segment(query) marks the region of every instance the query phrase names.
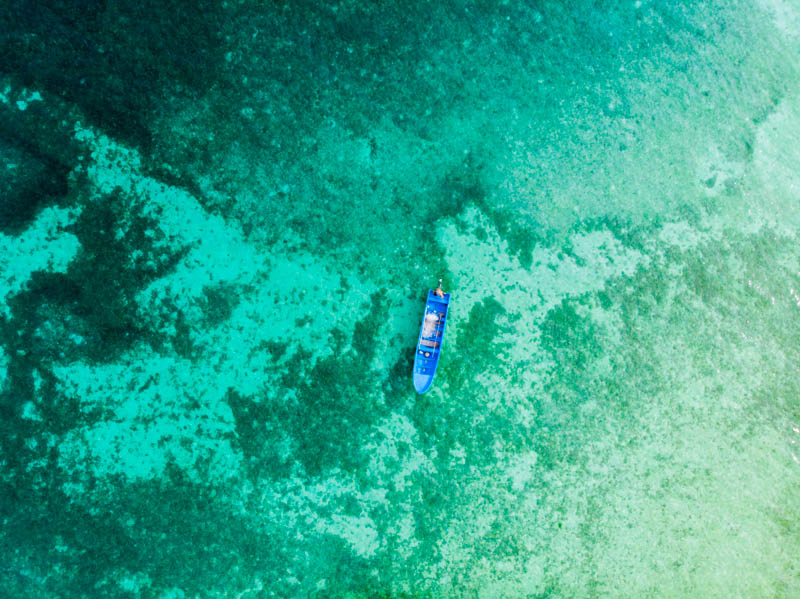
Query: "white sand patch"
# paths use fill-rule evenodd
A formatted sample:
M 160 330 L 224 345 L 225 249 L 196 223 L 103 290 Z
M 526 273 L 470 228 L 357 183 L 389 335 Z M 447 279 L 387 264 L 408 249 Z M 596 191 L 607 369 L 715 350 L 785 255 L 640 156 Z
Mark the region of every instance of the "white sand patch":
M 753 389 L 768 387 L 773 372 L 786 370 L 783 353 L 774 340 L 761 340 L 767 346 L 746 345 L 728 349 L 717 370 L 695 366 L 691 358 L 700 337 L 715 347 L 714 334 L 725 325 L 708 317 L 709 332 L 694 329 L 692 324 L 653 319 L 652 337 L 661 340 L 654 370 L 671 382 L 626 414 L 604 414 L 597 402 L 583 404 L 580 409 L 598 417 L 586 430 L 562 431 L 558 438 L 568 443 L 578 440 L 571 460 L 544 468 L 535 452 L 498 460 L 496 470 L 478 475 L 442 541 L 442 562 L 431 566 L 428 574 L 458 589 L 474 588 L 481 597 L 516 597 L 526 593 L 543 592 L 554 579 L 563 594 L 577 593 L 593 580 L 602 595 L 620 588 L 640 597 L 657 589 L 656 596 L 689 596 L 701 589 L 703 596 L 730 596 L 734 589 L 743 596 L 766 596 L 786 571 L 786 561 L 772 558 L 787 547 L 786 535 L 767 514 L 784 510 L 798 481 L 786 437 L 792 423 L 785 421 L 782 429 L 766 421 L 758 422 L 748 411 Z M 493 552 L 497 540 L 512 539 L 513 551 Z M 698 298 L 681 298 L 696 303 L 695 312 L 709 311 Z M 486 521 L 503 522 L 487 535 Z M 619 425 L 631 418 L 639 426 L 624 428 Z M 671 306 L 675 298 L 667 297 L 662 302 Z M 611 336 L 610 348 L 620 343 Z M 459 581 L 451 573 L 462 573 Z
M 567 297 L 573 297 L 601 289 L 613 277 L 632 275 L 638 266 L 647 266 L 650 258 L 625 246 L 607 229 L 572 235 L 569 240 L 573 248 L 573 256 L 563 255 L 558 250 L 536 247 L 533 251 L 532 267 L 526 270 L 509 251 L 507 242 L 501 239 L 486 217 L 474 208 L 469 208 L 463 215 L 464 221 L 473 226 L 480 226 L 488 232 L 488 240 L 480 241 L 470 234 L 460 232 L 454 224 L 446 224 L 439 229 L 438 236 L 447 253 L 448 266 L 458 277 L 459 285 L 457 306 L 467 313 L 474 303 L 492 294 L 508 311 L 533 314 L 539 318 Z
M 693 371 L 687 358 L 696 349 L 685 345 L 698 331 L 677 331 L 674 322 L 669 330 L 651 333 L 664 339 L 656 370 L 673 363 L 683 369 L 676 384 L 626 416 L 640 421 L 640 438 L 626 439 L 599 401 L 588 400 L 578 408 L 589 424 L 596 418 L 596 437 L 585 439 L 586 431 L 575 433 L 586 445 L 573 448 L 582 465 L 567 463 L 544 469 L 536 452 L 504 457 L 500 447 L 496 468 L 476 474 L 472 488 L 461 490 L 465 498 L 440 543 L 441 561 L 428 567 L 428 575 L 459 591 L 474 587 L 482 597 L 514 597 L 543 590 L 554 576 L 565 591 L 583 589 L 588 579 L 596 580 L 602 589 L 630 588 L 640 596 L 655 588 L 666 589 L 662 596 L 682 596 L 699 587 L 719 596 L 741 583 L 758 597 L 766 587 L 752 574 L 757 570 L 740 560 L 753 552 L 753 543 L 740 534 L 730 541 L 735 548 L 717 554 L 713 548 L 724 545 L 735 513 L 746 519 L 761 543 L 779 545 L 763 521 L 763 511 L 776 503 L 789 481 L 770 480 L 772 498 L 740 497 L 740 490 L 760 488 L 749 476 L 748 454 L 756 460 L 776 460 L 776 439 L 751 438 L 723 427 L 736 419 L 752 389 L 767 385 L 767 373 L 753 371 L 753 366 L 775 356 L 774 368 L 780 368 L 781 350 L 757 340 L 737 348 L 737 362 L 720 365 L 715 374 Z M 539 351 L 539 327 L 548 311 L 565 299 L 600 290 L 615 279 L 674 260 L 669 251 L 687 252 L 724 239 L 726 228 L 737 224 L 750 232 L 753 225 L 736 208 L 726 215 L 702 219 L 699 228 L 682 221 L 666 223 L 645 244 L 646 254 L 624 247 L 608 230 L 572 237 L 572 257 L 535 248 L 530 272 L 522 268 L 484 217 L 475 211 L 467 215 L 467 222 L 489 232 L 484 243 L 450 225 L 438 231 L 460 289 L 452 309 L 463 322 L 473 304 L 490 295 L 506 309 L 508 316 L 497 319 L 512 331 L 499 335 L 508 371 L 480 375 L 488 410 L 501 401 L 518 403 L 528 422 L 535 423 L 536 415 L 526 407 L 526 396 L 541 391 L 536 382 L 549 374 L 552 363 L 531 358 Z M 617 308 L 603 309 L 591 302 L 575 309 L 603 327 L 604 346 L 618 347 L 626 338 Z M 502 519 L 497 535 L 513 538 L 519 553 L 502 558 L 483 558 L 496 541 L 487 532 L 490 522 Z M 685 287 L 680 269 L 669 273 L 668 296 L 661 301 L 668 307 Z M 588 366 L 601 381 L 615 377 L 607 356 L 600 356 Z M 720 578 L 722 572 L 748 571 L 747 581 Z M 529 371 L 524 386 L 509 383 L 521 367 Z M 712 329 L 723 330 L 722 314 L 708 314 Z M 595 501 L 615 486 L 622 490 L 607 503 Z M 770 573 L 764 580 L 776 580 L 780 566 L 760 565 Z M 700 491 L 710 478 L 715 490 L 689 497 L 686 493 Z M 664 555 L 692 557 L 659 565 Z M 574 437 L 565 431 L 558 436 L 566 441 Z M 708 313 L 708 308 L 698 304 L 697 313 Z M 725 464 L 710 458 L 725 455 Z M 784 448 L 786 463 L 794 459 Z M 782 471 L 772 463 L 765 470 Z M 755 232 L 770 223 L 758 222 Z M 457 338 L 457 327 L 448 333 Z M 493 497 L 490 505 L 482 497 Z
M 388 506 L 385 489 L 371 488 L 363 492 L 357 481 L 351 476 L 335 469 L 311 483 L 305 478 L 294 477 L 275 484 L 262 481 L 260 510 L 282 526 L 294 531 L 297 539 L 307 539 L 310 543 L 319 534 L 336 536 L 347 542 L 355 553 L 364 558 L 374 557 L 382 544 L 376 523 L 368 514 L 377 507 L 384 511 Z M 406 505 L 407 515 L 411 514 L 412 506 Z M 346 503 L 357 508 L 344 509 Z M 397 518 L 404 518 L 401 512 Z
M 708 405 L 709 392 L 718 382 L 730 388 L 728 373 L 695 384 L 704 377 L 688 368 L 673 396 L 677 404 L 695 407 L 683 416 L 663 401 L 652 403 L 650 421 L 635 444 L 625 448 L 625 467 L 617 459 L 611 468 L 614 482 L 595 527 L 606 539 L 596 547 L 594 559 L 603 584 L 613 589 L 621 583 L 638 594 L 658 587 L 664 596 L 682 596 L 701 588 L 703 596 L 729 596 L 733 588 L 742 596 L 767 596 L 773 582 L 781 577 L 782 564 L 773 558 L 781 543 L 772 520 L 764 515 L 786 501 L 785 491 L 797 485 L 781 477 L 789 463 L 780 464 L 782 444 L 779 432 L 760 425 L 757 434 L 744 434 L 747 418 L 735 418 L 744 412 L 734 400 L 714 409 Z M 747 386 L 741 390 L 727 389 L 725 395 L 736 397 L 749 391 Z M 723 425 L 725 412 L 729 412 L 731 425 Z M 660 554 L 673 556 L 667 564 L 659 558 Z
M 648 267 L 650 258 L 633 249 L 627 248 L 606 229 L 571 236 L 572 256 L 564 255 L 555 250 L 541 247 L 534 248 L 531 269 L 524 268 L 516 257 L 509 253 L 507 244 L 478 210 L 471 208 L 464 213 L 465 220 L 472 226 L 481 226 L 488 234 L 487 241 L 480 241 L 468 233 L 461 233 L 454 224 L 446 224 L 439 229 L 438 236 L 447 253 L 448 266 L 458 279 L 457 301 L 451 306 L 452 320 L 465 322 L 473 305 L 488 296 L 494 297 L 507 312 L 501 320 L 505 330 L 495 340 L 504 347 L 506 364 L 518 366 L 525 363 L 526 368 L 517 368 L 514 373 L 523 379 L 522 388 L 531 388 L 551 366 L 539 355 L 539 326 L 549 311 L 568 298 L 603 289 L 608 282 L 617 277 L 633 275 L 639 266 Z M 489 385 L 488 391 L 497 390 L 495 400 L 500 401 L 510 389 Z M 458 326 L 448 330 L 448 342 L 458 346 Z
M 21 414 L 22 418 L 30 420 L 39 421 L 43 420 L 35 403 L 28 401 L 23 404 Z
M 300 253 L 290 256 L 276 256 L 274 266 L 236 280 L 251 278 L 252 290 L 243 292 L 230 318 L 213 329 L 193 329 L 193 341 L 208 352 L 208 361 L 221 371 L 229 371 L 228 384 L 245 394 L 255 393 L 263 383 L 264 364 L 270 362 L 269 352 L 262 346 L 266 342 L 277 342 L 292 350 L 301 347 L 317 358 L 327 356 L 335 349 L 331 343 L 331 331 L 338 327 L 349 335 L 356 321 L 368 316 L 371 287 L 367 284 L 359 284 L 356 278 L 331 269 L 308 254 Z M 344 278 L 353 287 L 338 294 L 333 294 Z M 173 284 L 170 276 L 167 284 Z
M 484 554 L 483 550 L 495 541 L 497 531 L 505 529 L 507 523 L 502 520 L 501 512 L 496 509 L 507 499 L 507 494 L 500 488 L 494 488 L 488 493 L 487 478 L 477 477 L 468 484 L 459 487 L 459 493 L 464 499 L 464 508 L 455 514 L 439 542 L 438 547 L 441 557 L 441 562 L 427 564 L 424 571 L 426 576 L 439 580 L 443 589 L 452 589 L 456 593 L 466 577 L 471 579 L 474 574 L 478 580 L 488 581 L 495 574 L 489 574 L 494 568 L 495 561 Z
M 718 197 L 727 187 L 736 183 L 745 174 L 745 162 L 730 160 L 725 155 L 717 144 L 710 144 L 706 152 L 700 154 L 696 170 L 696 176 L 701 185 L 704 194 L 710 197 Z
M 248 369 L 248 362 L 264 363 L 264 352 L 250 359 L 246 356 L 263 341 L 283 340 L 295 347 L 300 346 L 320 357 L 331 350 L 325 342 L 334 326 L 350 332 L 356 320 L 369 314 L 365 307 L 376 286 L 306 252 L 294 249 L 291 231 L 287 230 L 283 251 L 273 248 L 262 250 L 247 242 L 240 229 L 218 216 L 207 213 L 193 196 L 182 190 L 170 187 L 139 174 L 141 160 L 137 153 L 87 129 L 79 129 L 76 137 L 89 145 L 94 162 L 87 168 L 91 179 L 100 190 L 107 192 L 119 187 L 133 195 L 145 214 L 156 219 L 161 232 L 177 246 L 191 248 L 174 272 L 155 281 L 142 291 L 137 298 L 144 314 L 158 312 L 157 306 L 166 301 L 176 304 L 194 326 L 192 330 L 193 339 L 199 346 L 211 349 L 212 359 L 221 360 L 241 374 Z M 201 318 L 198 302 L 206 288 L 221 284 L 230 284 L 239 301 L 231 319 L 212 331 L 207 331 L 195 321 Z M 253 392 L 253 385 L 246 383 L 241 386 L 244 392 Z M 237 376 L 231 378 L 231 386 L 238 387 L 233 379 L 242 380 Z M 170 333 L 171 322 L 167 322 L 165 332 Z
M 800 136 L 800 96 L 794 95 L 783 99 L 777 107 L 758 128 L 753 154 L 753 174 L 755 178 L 748 196 L 751 206 L 750 218 L 765 223 L 779 234 L 796 238 L 800 217 L 800 212 L 796 208 L 796 199 L 800 193 L 800 144 L 795 142 Z
M 80 245 L 76 237 L 70 233 L 66 233 L 63 228 L 75 221 L 76 210 L 56 207 L 43 209 L 30 227 L 18 236 L 10 236 L 0 233 L 0 314 L 11 316 L 7 302 L 10 297 L 24 288 L 33 273 L 37 271 L 65 272 L 69 263 L 76 255 Z
M 64 468 L 90 468 L 96 476 L 121 473 L 133 478 L 158 476 L 170 459 L 190 471 L 198 458 L 210 459 L 212 474 L 223 478 L 237 472 L 241 457 L 227 438 L 234 434 L 233 418 L 224 397 L 230 388 L 246 396 L 267 389 L 280 393 L 277 376 L 289 368 L 276 372 L 266 341 L 279 342 L 291 349 L 306 348 L 315 359 L 332 351 L 331 331 L 338 327 L 348 339 L 356 321 L 369 315 L 369 302 L 374 286 L 305 252 L 288 249 L 283 252 L 262 252 L 246 240 L 241 231 L 218 216 L 208 214 L 190 194 L 141 175 L 139 154 L 91 130 L 78 127 L 76 137 L 90 148 L 92 159 L 86 171 L 99 192 L 107 193 L 119 186 L 175 246 L 191 248 L 173 272 L 153 282 L 137 296 L 141 318 L 151 320 L 161 333 L 174 334 L 176 313 L 158 316 L 165 301 L 179 309 L 189 326 L 191 341 L 203 357 L 192 362 L 175 357 L 159 357 L 144 349 L 132 350 L 120 363 L 97 367 L 75 362 L 55 369 L 65 393 L 81 399 L 88 409 L 106 410 L 110 417 L 86 429 L 72 432 L 60 447 Z M 208 287 L 222 284 L 235 295 L 231 316 L 211 328 L 203 320 L 203 293 Z
M 795 3 L 785 0 L 757 0 L 757 4 L 771 16 L 774 24 L 781 33 L 792 39 L 797 39 L 800 34 L 800 7 Z
M 151 585 L 152 581 L 149 575 L 144 572 L 133 572 L 126 570 L 122 570 L 115 575 L 115 581 L 121 590 L 130 593 L 138 593 Z
M 698 230 L 686 222 L 680 221 L 676 222 L 665 223 L 658 235 L 658 240 L 662 246 L 664 245 L 674 247 L 680 250 L 685 250 L 695 248 L 700 244 L 704 237 Z
M 539 456 L 534 452 L 529 452 L 515 457 L 506 468 L 505 471 L 508 476 L 514 491 L 518 492 L 523 490 L 528 483 L 533 480 L 536 473 L 536 464 Z
M 129 354 L 130 362 L 122 364 L 92 365 L 76 362 L 56 367 L 54 371 L 60 382 L 60 390 L 68 397 L 78 399 L 84 412 L 101 411 L 106 417 L 95 424 L 69 432 L 59 447 L 62 467 L 69 470 L 89 469 L 94 476 L 101 477 L 113 474 L 123 474 L 130 478 L 149 478 L 161 474 L 170 459 L 193 475 L 200 475 L 194 468 L 199 458 L 209 460 L 209 474 L 216 479 L 235 475 L 239 466 L 240 454 L 230 446 L 234 428 L 233 416 L 224 398 L 226 389 L 218 385 L 215 377 L 191 368 L 183 360 L 157 356 L 145 349 Z
M 408 478 L 415 473 L 433 473 L 435 469 L 430 459 L 416 447 L 419 439 L 416 429 L 411 421 L 404 415 L 394 413 L 373 429 L 372 439 L 365 444 L 364 451 L 371 456 L 369 470 L 370 476 L 374 478 L 379 486 L 384 486 L 390 482 L 397 491 L 402 491 L 413 483 Z
M 392 519 L 392 523 L 387 532 L 387 536 L 395 540 L 394 550 L 401 559 L 405 560 L 409 559 L 413 555 L 414 551 L 419 545 L 419 540 L 415 537 L 416 527 L 416 522 L 413 513 L 413 506 L 406 504 L 397 505 L 399 509 L 400 514 L 396 517 Z
M 266 342 L 284 343 L 292 352 L 301 346 L 318 358 L 332 351 L 331 331 L 338 327 L 348 339 L 356 321 L 370 317 L 369 305 L 374 286 L 295 247 L 288 231 L 284 250 L 259 251 L 239 230 L 218 216 L 207 214 L 192 195 L 142 176 L 137 153 L 87 129 L 79 129 L 76 137 L 90 147 L 92 159 L 86 169 L 98 192 L 109 193 L 119 186 L 142 213 L 153 218 L 170 245 L 190 248 L 173 272 L 153 282 L 137 296 L 142 318 L 152 319 L 165 301 L 180 309 L 189 326 L 191 340 L 202 358 L 191 361 L 172 356 L 159 356 L 142 347 L 128 353 L 119 363 L 99 366 L 76 362 L 54 368 L 63 394 L 79 400 L 85 410 L 104 414 L 98 422 L 67 434 L 59 446 L 61 466 L 83 478 L 82 473 L 101 478 L 120 474 L 134 480 L 160 476 L 171 461 L 188 472 L 195 480 L 221 480 L 240 474 L 241 454 L 230 442 L 235 434 L 234 419 L 224 397 L 230 388 L 245 395 L 261 392 L 281 393 L 279 375 L 288 371 L 288 364 L 277 370 Z M 380 546 L 378 528 L 369 511 L 386 504 L 385 487 L 362 491 L 354 481 L 333 472 L 311 487 L 302 479 L 262 494 L 266 511 L 306 535 L 338 535 L 363 557 L 374 557 Z M 379 425 L 371 435 L 375 451 L 373 468 L 399 491 L 408 487 L 414 474 L 431 470 L 431 463 L 415 446 L 417 433 L 408 419 L 395 415 Z M 226 293 L 237 293 L 230 316 L 211 327 L 202 320 L 205 289 L 223 284 Z M 412 303 L 390 291 L 387 301 L 402 311 L 385 325 L 384 338 L 394 336 Z M 413 506 L 407 503 L 397 535 L 413 536 Z M 363 507 L 360 514 L 340 508 L 347 496 Z M 387 364 L 393 346 L 385 342 L 375 361 Z M 168 317 L 159 324 L 161 333 L 175 333 L 174 322 Z M 86 490 L 73 479 L 65 489 L 76 494 Z M 324 517 L 319 516 L 322 506 L 336 507 Z
M 375 555 L 380 545 L 378 535 L 374 521 L 366 516 L 352 516 L 335 514 L 329 518 L 320 522 L 316 528 L 318 532 L 336 535 L 347 541 L 357 555 L 363 558 L 369 558 Z
M 141 158 L 138 152 L 114 141 L 107 136 L 77 122 L 75 128 L 75 139 L 85 144 L 90 153 L 87 171 L 90 178 L 101 193 L 108 193 L 119 187 L 126 191 L 131 191 L 136 177 L 141 168 Z
M 29 89 L 25 87 L 21 87 L 17 89 L 7 80 L 0 80 L 0 88 L 3 88 L 0 92 L 0 103 L 7 104 L 12 104 L 20 111 L 25 111 L 32 102 L 41 102 L 43 99 L 39 91 Z

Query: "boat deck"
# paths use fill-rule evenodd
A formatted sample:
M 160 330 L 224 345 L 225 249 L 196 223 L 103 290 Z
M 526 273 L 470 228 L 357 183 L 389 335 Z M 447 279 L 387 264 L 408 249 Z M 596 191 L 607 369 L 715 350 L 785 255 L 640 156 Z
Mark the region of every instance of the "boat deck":
M 445 294 L 445 298 L 440 298 L 429 292 L 416 352 L 413 371 L 415 387 L 418 392 L 423 393 L 429 388 L 432 383 L 437 366 L 446 324 L 449 299 L 449 294 Z

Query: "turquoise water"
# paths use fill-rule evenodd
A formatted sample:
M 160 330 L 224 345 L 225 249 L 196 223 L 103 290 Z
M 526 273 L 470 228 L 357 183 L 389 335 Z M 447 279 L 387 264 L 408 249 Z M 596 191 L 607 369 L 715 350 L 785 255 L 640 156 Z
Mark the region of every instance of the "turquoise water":
M 0 583 L 15 597 L 431 598 L 796 597 L 800 594 L 800 263 L 798 193 L 800 184 L 800 3 L 790 0 L 677 3 L 644 0 L 604 7 L 591 2 L 309 3 L 209 2 L 124 6 L 13 0 L 1 11 L 0 122 Z M 453 298 L 445 347 L 433 389 L 422 397 L 413 393 L 411 366 L 425 295 L 440 277 Z

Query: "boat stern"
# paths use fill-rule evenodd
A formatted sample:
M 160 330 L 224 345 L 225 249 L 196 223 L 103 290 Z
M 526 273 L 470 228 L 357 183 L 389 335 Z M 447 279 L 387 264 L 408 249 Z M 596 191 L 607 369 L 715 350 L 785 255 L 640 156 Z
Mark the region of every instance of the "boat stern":
M 413 377 L 414 386 L 417 393 L 422 394 L 426 392 L 431 386 L 433 381 L 433 375 L 414 372 Z

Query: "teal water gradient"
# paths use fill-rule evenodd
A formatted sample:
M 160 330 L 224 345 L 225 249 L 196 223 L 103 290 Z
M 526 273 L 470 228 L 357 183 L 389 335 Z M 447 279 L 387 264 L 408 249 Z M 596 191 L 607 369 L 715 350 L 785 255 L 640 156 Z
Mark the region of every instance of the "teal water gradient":
M 78 19 L 67 4 L 14 25 L 49 51 L 1 38 L 10 59 L 0 81 L 3 210 L 0 218 L 1 580 L 17 597 L 484 597 L 796 597 L 800 581 L 800 385 L 797 379 L 800 290 L 799 258 L 800 4 L 789 0 L 679 3 L 639 1 L 601 8 L 591 2 L 553 4 L 512 2 L 339 4 L 204 3 L 191 11 L 89 12 Z M 446 344 L 433 390 L 417 397 L 410 382 L 413 351 L 427 290 L 441 277 L 453 298 Z M 59 52 L 84 52 L 77 66 L 52 67 Z

